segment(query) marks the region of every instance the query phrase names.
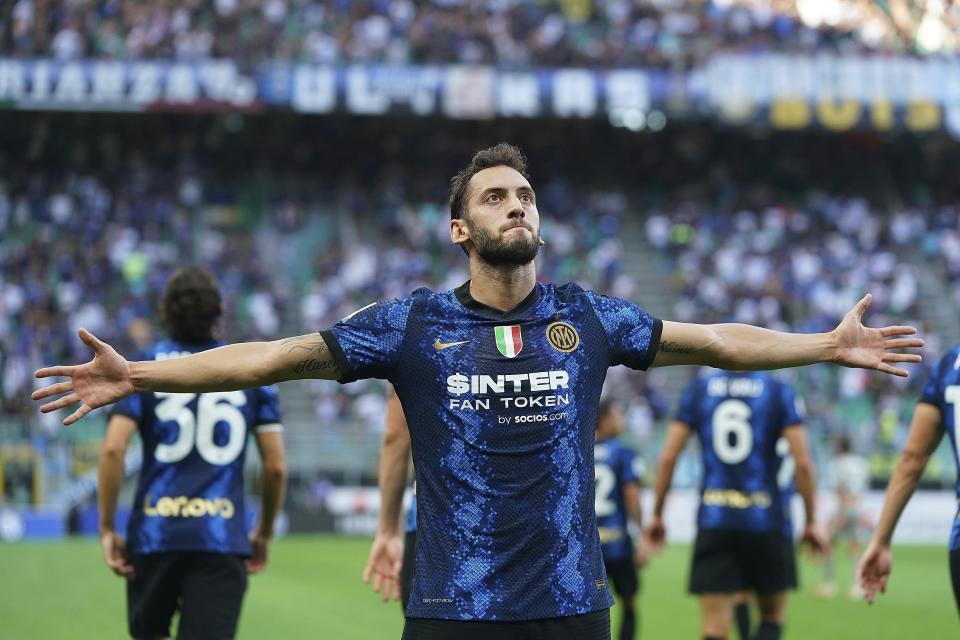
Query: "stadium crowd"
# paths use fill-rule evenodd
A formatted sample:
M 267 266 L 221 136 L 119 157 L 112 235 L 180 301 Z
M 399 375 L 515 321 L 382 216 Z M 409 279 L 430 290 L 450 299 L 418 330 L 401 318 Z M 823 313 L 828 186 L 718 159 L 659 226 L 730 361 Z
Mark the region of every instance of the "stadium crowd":
M 303 122 L 274 120 L 266 135 L 259 127 L 239 127 L 229 116 L 204 120 L 72 121 L 68 115 L 21 128 L 14 121 L 0 157 L 0 308 L 0 415 L 5 437 L 61 438 L 56 417 L 38 415 L 29 400 L 33 370 L 43 362 L 77 361 L 87 357 L 74 332 L 82 325 L 132 355 L 155 336 L 155 302 L 170 271 L 193 260 L 207 265 L 219 277 L 225 296 L 224 335 L 232 340 L 265 339 L 320 329 L 373 300 L 401 296 L 420 286 L 447 289 L 467 279 L 465 259 L 446 236 L 445 178 L 476 142 L 452 124 L 450 129 L 410 122 L 402 134 L 391 124 L 351 119 L 349 127 L 315 120 L 308 130 L 286 130 Z M 577 281 L 585 286 L 643 302 L 650 294 L 625 267 L 635 244 L 645 242 L 658 253 L 674 308 L 658 310 L 667 317 L 702 322 L 733 320 L 801 330 L 826 330 L 863 289 L 875 294 L 871 322 L 923 320 L 915 259 L 952 275 L 960 306 L 960 271 L 956 264 L 957 210 L 892 205 L 899 200 L 869 190 L 892 164 L 908 166 L 910 151 L 873 154 L 804 137 L 732 144 L 722 134 L 695 127 L 672 132 L 662 144 L 636 145 L 634 136 L 606 128 L 604 145 L 580 147 L 580 137 L 595 135 L 590 123 L 582 130 L 564 127 L 565 140 L 578 148 L 604 148 L 589 157 L 555 154 L 556 130 L 525 134 L 547 241 L 538 266 L 543 281 Z M 865 448 L 894 451 L 905 436 L 911 401 L 900 380 L 823 367 L 799 374 L 799 387 L 822 430 L 856 432 Z M 341 386 L 319 383 L 309 386 L 310 429 L 380 431 L 384 388 L 378 382 Z M 615 368 L 608 379 L 608 390 L 629 401 L 630 431 L 641 445 L 657 439 L 656 423 L 672 411 L 662 372 L 639 376 Z M 915 202 L 947 202 L 956 187 L 947 179 L 928 179 L 931 191 L 916 197 Z M 883 188 L 909 194 L 910 176 L 902 171 Z M 646 234 L 625 235 L 625 219 L 643 215 Z M 26 156 L 19 155 L 18 134 L 35 142 Z M 847 190 L 872 197 L 841 194 L 829 181 L 838 177 Z M 323 153 L 326 148 L 365 150 L 352 155 Z M 912 393 L 923 379 L 922 372 L 910 379 Z M 927 330 L 931 354 L 940 347 Z M 510 139 L 518 132 L 505 130 L 494 135 Z M 402 143 L 410 138 L 424 141 L 413 148 Z M 420 126 L 432 129 L 429 138 L 417 134 Z M 811 158 L 802 168 L 789 159 Z M 293 148 L 277 141 L 303 140 Z
M 903 0 L 880 3 L 863 0 L 809 0 L 797 2 L 777 0 L 558 0 L 554 1 L 508 0 L 481 2 L 470 0 L 366 0 L 358 3 L 341 0 L 233 0 L 170 2 L 163 0 L 15 0 L 0 15 L 1 50 L 16 57 L 136 59 L 178 59 L 229 58 L 251 65 L 275 61 L 313 63 L 370 62 L 434 64 L 439 63 L 493 63 L 510 66 L 630 66 L 686 68 L 700 64 L 717 51 L 756 51 L 872 53 L 956 51 L 960 29 L 960 9 L 954 3 L 930 2 L 916 12 Z

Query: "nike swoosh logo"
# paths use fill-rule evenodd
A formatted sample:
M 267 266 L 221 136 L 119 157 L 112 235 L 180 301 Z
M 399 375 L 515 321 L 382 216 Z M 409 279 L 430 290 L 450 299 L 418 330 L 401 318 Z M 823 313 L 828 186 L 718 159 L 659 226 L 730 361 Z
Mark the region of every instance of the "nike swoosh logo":
M 465 344 L 469 342 L 469 340 L 462 341 L 456 342 L 444 343 L 437 339 L 436 339 L 433 345 L 436 350 L 441 350 L 460 345 Z

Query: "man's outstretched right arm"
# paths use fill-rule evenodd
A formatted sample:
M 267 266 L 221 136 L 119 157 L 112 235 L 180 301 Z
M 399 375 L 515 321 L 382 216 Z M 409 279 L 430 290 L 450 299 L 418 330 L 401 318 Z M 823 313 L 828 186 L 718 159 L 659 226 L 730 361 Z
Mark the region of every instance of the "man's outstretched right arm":
M 35 391 L 31 398 L 38 400 L 68 394 L 42 406 L 41 411 L 46 413 L 81 402 L 81 406 L 62 422 L 66 425 L 73 424 L 93 409 L 113 403 L 136 392 L 148 391 L 197 393 L 246 389 L 288 380 L 309 378 L 340 379 L 340 374 L 332 354 L 320 333 L 315 333 L 276 341 L 233 344 L 179 358 L 159 361 L 128 362 L 111 347 L 81 328 L 80 339 L 94 351 L 94 359 L 83 365 L 50 367 L 38 370 L 35 375 L 39 378 L 61 376 L 71 378 Z

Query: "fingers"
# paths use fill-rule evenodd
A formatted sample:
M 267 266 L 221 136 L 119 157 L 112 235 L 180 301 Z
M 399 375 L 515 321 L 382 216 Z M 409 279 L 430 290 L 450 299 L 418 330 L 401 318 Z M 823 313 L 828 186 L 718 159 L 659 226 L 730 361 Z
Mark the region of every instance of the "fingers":
M 899 339 L 885 340 L 884 343 L 884 348 L 890 350 L 894 349 L 917 348 L 923 347 L 925 343 L 923 339 L 917 338 L 897 338 Z
M 915 327 L 907 326 L 890 326 L 879 329 L 883 337 L 887 337 L 905 335 L 913 335 L 917 333 L 917 329 Z
M 902 362 L 917 363 L 922 361 L 922 357 L 917 354 L 910 354 L 892 353 L 888 352 L 882 356 L 882 360 L 886 362 Z
M 110 569 L 118 576 L 128 579 L 132 579 L 134 575 L 134 567 L 121 558 L 112 558 L 107 560 L 107 563 Z
M 872 301 L 872 294 L 867 293 L 851 310 L 857 319 L 861 318 L 870 306 Z
M 71 391 L 73 387 L 73 381 L 68 381 L 57 383 L 37 390 L 32 393 L 31 398 L 34 400 L 40 400 L 52 396 Z
M 82 418 L 93 409 L 85 403 L 83 403 L 75 412 L 62 421 L 65 426 L 68 426 L 76 422 Z
M 78 367 L 74 366 L 57 366 L 42 368 L 35 372 L 35 378 L 58 377 L 65 377 L 72 376 L 74 370 Z
M 106 344 L 101 341 L 91 333 L 82 327 L 78 332 L 81 340 L 90 348 L 98 354 L 106 348 Z
M 41 413 L 47 413 L 61 409 L 81 401 L 77 394 L 73 393 L 69 395 L 44 405 L 40 409 Z
M 907 371 L 903 369 L 891 366 L 885 363 L 881 363 L 875 367 L 875 370 L 892 375 L 905 378 L 909 375 Z
M 369 583 L 373 569 L 372 563 L 368 563 L 365 568 L 363 572 L 363 583 Z

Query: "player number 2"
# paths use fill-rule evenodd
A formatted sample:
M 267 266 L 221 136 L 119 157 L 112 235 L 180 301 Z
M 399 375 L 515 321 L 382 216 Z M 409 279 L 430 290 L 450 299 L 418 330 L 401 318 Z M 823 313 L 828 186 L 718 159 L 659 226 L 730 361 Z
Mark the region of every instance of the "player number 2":
M 597 517 L 605 517 L 614 513 L 617 508 L 612 495 L 616 483 L 616 479 L 613 471 L 608 465 L 599 463 L 595 467 L 595 509 Z
M 747 458 L 751 451 L 753 442 L 753 434 L 749 421 L 752 414 L 750 407 L 742 400 L 730 399 L 719 404 L 714 412 L 712 421 L 713 447 L 716 454 L 721 461 L 727 464 L 738 464 Z
M 158 392 L 154 395 L 159 399 L 155 412 L 159 420 L 177 422 L 179 430 L 176 441 L 170 444 L 159 444 L 154 452 L 157 461 L 165 463 L 177 462 L 185 458 L 195 446 L 198 453 L 204 460 L 213 465 L 226 465 L 236 460 L 243 449 L 246 437 L 246 421 L 238 408 L 246 404 L 246 395 L 243 391 L 200 393 L 195 415 L 188 405 L 198 395 L 189 393 L 168 393 Z M 228 428 L 228 441 L 222 447 L 214 441 L 215 428 L 218 422 L 225 422 Z

